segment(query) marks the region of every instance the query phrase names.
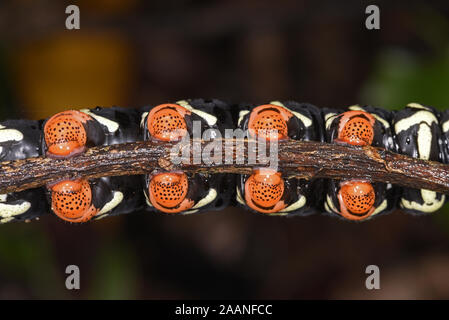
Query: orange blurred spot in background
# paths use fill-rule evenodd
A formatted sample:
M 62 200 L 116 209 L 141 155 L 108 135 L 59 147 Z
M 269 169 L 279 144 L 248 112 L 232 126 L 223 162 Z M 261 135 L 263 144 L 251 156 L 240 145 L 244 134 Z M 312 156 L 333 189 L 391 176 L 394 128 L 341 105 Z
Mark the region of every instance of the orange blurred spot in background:
M 66 31 L 47 38 L 30 43 L 16 51 L 14 63 L 17 91 L 27 117 L 34 119 L 45 118 L 55 113 L 71 108 L 93 107 L 98 105 L 102 106 L 121 105 L 127 104 L 130 91 L 134 77 L 133 56 L 132 50 L 128 42 L 119 34 L 76 30 L 78 31 Z

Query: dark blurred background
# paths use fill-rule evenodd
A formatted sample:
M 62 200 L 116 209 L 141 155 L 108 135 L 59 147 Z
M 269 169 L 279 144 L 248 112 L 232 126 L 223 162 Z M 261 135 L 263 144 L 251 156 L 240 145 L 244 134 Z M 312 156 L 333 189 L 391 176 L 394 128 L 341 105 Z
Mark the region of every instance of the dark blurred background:
M 131 107 L 174 101 L 181 98 L 214 97 L 234 101 L 268 102 L 274 99 L 291 99 L 328 107 L 341 107 L 356 103 L 377 105 L 396 110 L 413 101 L 444 109 L 449 107 L 449 10 L 447 2 L 415 1 L 256 1 L 246 0 L 222 2 L 183 0 L 132 1 L 116 0 L 54 1 L 2 0 L 0 6 L 0 119 L 23 117 L 39 119 L 68 108 L 120 105 Z M 109 218 L 80 226 L 70 225 L 50 216 L 37 222 L 0 225 L 0 298 L 122 299 L 139 298 L 272 298 L 276 299 L 319 298 L 386 298 L 449 298 L 449 211 L 447 207 L 438 213 L 424 217 L 412 217 L 399 211 L 366 223 L 348 223 L 320 215 L 293 219 L 266 217 L 232 208 L 219 212 L 180 217 L 141 213 Z M 81 268 L 81 291 L 68 291 L 65 287 L 65 267 L 72 263 Z M 370 4 L 380 5 L 382 29 L 370 31 L 365 28 L 365 7 Z M 65 6 L 76 3 L 81 9 L 81 30 L 65 30 Z M 381 290 L 365 290 L 365 267 L 371 264 L 379 265 L 381 274 Z

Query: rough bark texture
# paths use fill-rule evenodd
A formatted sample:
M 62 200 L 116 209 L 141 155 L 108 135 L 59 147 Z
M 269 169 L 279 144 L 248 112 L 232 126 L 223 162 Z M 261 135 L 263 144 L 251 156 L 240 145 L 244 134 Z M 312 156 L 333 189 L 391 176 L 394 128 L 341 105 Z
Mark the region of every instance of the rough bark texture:
M 248 140 L 218 139 L 213 143 L 222 143 L 222 164 L 192 163 L 192 154 L 200 154 L 193 148 L 189 149 L 190 164 L 174 164 L 171 159 L 173 143 L 139 142 L 91 148 L 81 155 L 70 159 L 63 160 L 40 157 L 0 163 L 0 193 L 8 193 L 37 187 L 63 179 L 86 178 L 94 178 L 104 176 L 137 175 L 163 170 L 181 170 L 195 172 L 205 172 L 250 173 L 253 167 L 268 166 L 258 160 L 255 164 L 235 164 L 236 153 L 244 151 L 247 156 Z M 278 163 L 280 171 L 287 175 L 302 178 L 366 179 L 376 182 L 388 182 L 405 187 L 422 188 L 449 194 L 449 165 L 416 159 L 370 146 L 362 147 L 290 140 L 279 143 Z M 233 161 L 225 161 L 225 147 L 233 154 Z M 191 141 L 203 150 L 208 141 Z M 266 154 L 270 154 L 267 146 Z

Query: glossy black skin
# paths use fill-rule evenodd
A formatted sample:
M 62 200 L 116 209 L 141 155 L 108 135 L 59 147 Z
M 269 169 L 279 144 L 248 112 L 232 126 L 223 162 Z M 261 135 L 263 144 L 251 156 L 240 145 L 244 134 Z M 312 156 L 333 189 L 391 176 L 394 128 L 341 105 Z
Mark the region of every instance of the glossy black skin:
M 236 187 L 235 189 L 237 176 L 233 174 L 216 173 L 218 174 L 207 175 L 207 180 L 209 184 L 217 190 L 217 199 L 204 209 L 215 211 L 223 210 L 225 208 L 231 205 L 233 205 L 233 201 L 235 201 Z
M 123 193 L 123 199 L 121 203 L 111 211 L 106 213 L 106 215 L 111 216 L 123 214 L 127 214 L 142 210 L 145 206 L 145 197 L 142 191 L 143 187 L 142 180 L 140 176 L 118 176 L 116 177 L 104 177 L 99 179 L 103 180 L 109 186 L 110 191 L 119 191 Z
M 404 131 L 395 134 L 395 140 L 397 147 L 398 153 L 410 156 L 416 158 L 420 158 L 417 141 L 417 133 L 418 135 L 419 124 L 415 124 L 408 129 Z M 430 127 L 432 135 L 431 150 L 429 160 L 442 162 L 444 156 L 440 152 L 440 146 L 441 132 L 440 127 L 437 123 L 432 123 Z M 419 109 L 407 107 L 403 109 L 394 113 L 394 117 L 392 123 L 393 126 L 399 121 L 412 115 L 417 112 L 422 111 L 422 109 Z M 431 112 L 439 118 L 439 112 L 432 108 Z
M 397 147 L 395 143 L 394 134 L 391 125 L 394 114 L 393 112 L 377 107 L 367 105 L 362 107 L 365 111 L 378 116 L 389 123 L 390 125 L 388 128 L 377 119 L 376 120 L 374 129 L 375 135 L 372 146 L 383 148 L 397 153 Z
M 216 99 L 186 99 L 193 108 L 198 109 L 217 117 L 217 122 L 215 126 L 219 131 L 224 138 L 225 135 L 225 129 L 234 129 L 235 125 L 230 112 L 230 105 L 223 101 Z M 192 116 L 192 120 L 201 120 L 197 115 L 193 114 Z M 210 127 L 205 123 L 205 129 Z
M 42 130 L 42 121 L 26 120 L 7 120 L 0 123 L 6 129 L 15 129 L 19 131 L 23 134 L 23 140 L 19 141 L 8 141 L 0 143 L 2 150 L 0 154 L 0 161 L 6 161 L 24 159 L 33 157 L 37 157 L 41 154 L 39 145 L 40 145 Z
M 441 134 L 440 147 L 442 151 L 443 162 L 445 163 L 449 163 L 449 129 L 445 132 L 443 129 L 443 124 L 449 121 L 449 110 L 445 110 L 445 111 L 440 112 L 440 124 Z
M 420 158 L 417 141 L 419 124 L 415 124 L 406 130 L 396 133 L 395 138 L 398 153 L 410 156 L 416 158 Z M 444 162 L 446 158 L 444 151 L 441 129 L 439 124 L 433 123 L 430 127 L 432 136 L 429 160 L 435 161 Z M 419 189 L 407 188 L 401 188 L 401 198 L 423 204 L 424 202 Z M 412 115 L 417 112 L 422 111 L 422 109 L 407 107 L 403 109 L 395 112 L 392 124 L 393 126 L 399 121 Z M 427 108 L 430 108 L 430 112 L 434 114 L 441 124 L 441 114 L 435 109 L 426 105 Z M 412 214 L 424 214 L 420 211 L 406 208 L 401 208 L 406 212 Z M 441 199 L 443 195 L 441 194 L 437 194 L 437 199 Z
M 0 161 L 7 161 L 23 159 L 34 157 L 38 157 L 40 154 L 41 129 L 43 121 L 25 120 L 7 120 L 0 123 L 6 129 L 15 129 L 21 132 L 23 136 L 23 140 L 19 141 L 7 141 L 0 143 L 2 150 L 0 154 Z M 6 204 L 13 205 L 20 204 L 26 201 L 31 202 L 31 207 L 24 213 L 20 215 L 14 216 L 14 221 L 23 221 L 28 219 L 31 220 L 48 212 L 48 204 L 45 198 L 44 188 L 36 188 L 27 190 L 8 194 Z
M 324 141 L 323 133 L 321 129 L 323 125 L 321 114 L 319 109 L 313 105 L 308 103 L 299 103 L 292 101 L 282 101 L 281 103 L 286 107 L 291 110 L 299 113 L 312 120 L 312 126 L 306 127 L 297 117 L 293 116 L 287 123 L 288 129 L 288 135 L 290 139 L 305 141 Z M 263 103 L 259 104 L 254 104 L 250 105 L 244 104 L 239 105 L 239 111 L 246 110 L 252 111 L 257 106 L 270 103 Z M 250 113 L 247 113 L 241 121 L 239 128 L 245 131 L 248 129 L 248 125 Z
M 114 190 L 122 192 L 124 196 L 122 201 L 119 205 L 104 215 L 110 216 L 129 213 L 141 210 L 144 206 L 145 202 L 145 198 L 142 191 L 143 185 L 141 176 L 119 176 L 115 177 L 106 177 L 89 180 L 93 196 L 92 201 L 95 207 L 100 209 L 112 199 Z M 109 108 L 98 107 L 89 110 L 93 113 L 118 123 L 119 127 L 117 131 L 113 132 L 109 132 L 107 127 L 96 121 L 102 130 L 104 137 L 103 141 L 97 145 L 110 145 L 137 141 L 141 135 L 140 122 L 141 113 L 138 110 L 114 106 Z M 102 217 L 97 215 L 94 219 Z
M 140 128 L 141 114 L 138 110 L 114 106 L 112 107 L 97 107 L 90 110 L 93 113 L 113 121 L 119 123 L 119 128 L 117 131 L 110 133 L 104 125 L 100 124 L 102 128 L 105 137 L 104 140 L 103 145 L 110 145 L 130 142 L 134 142 L 140 140 L 141 130 Z
M 45 188 L 41 187 L 40 188 L 28 189 L 23 191 L 11 193 L 8 194 L 6 204 L 13 205 L 20 204 L 26 201 L 30 202 L 31 206 L 25 213 L 18 215 L 14 216 L 14 221 L 18 221 L 33 220 L 44 215 L 48 214 L 50 211 L 49 205 L 46 198 L 45 192 Z

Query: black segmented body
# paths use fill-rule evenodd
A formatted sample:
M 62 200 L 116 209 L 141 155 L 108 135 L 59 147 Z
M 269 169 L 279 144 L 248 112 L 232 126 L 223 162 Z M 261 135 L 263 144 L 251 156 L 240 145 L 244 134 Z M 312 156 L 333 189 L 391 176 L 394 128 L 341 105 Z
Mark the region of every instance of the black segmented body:
M 362 110 L 371 114 L 375 119 L 373 145 L 411 156 L 448 163 L 449 157 L 449 110 L 439 112 L 432 108 L 415 104 L 411 104 L 401 111 L 390 111 L 370 106 L 352 106 L 347 110 Z M 94 205 L 101 210 L 94 218 L 98 219 L 106 216 L 129 213 L 139 210 L 157 211 L 149 202 L 148 185 L 152 177 L 148 176 L 109 177 L 90 180 Z M 230 205 L 242 205 L 247 208 L 245 198 L 245 184 L 249 177 L 245 175 L 237 176 L 226 174 L 209 175 L 205 174 L 198 174 L 194 176 L 188 175 L 189 183 L 188 197 L 193 201 L 193 206 L 184 213 L 218 210 Z M 257 106 L 248 104 L 230 105 L 219 100 L 192 99 L 176 103 L 189 109 L 189 114 L 186 118 L 187 130 L 191 135 L 194 120 L 200 121 L 201 133 L 208 132 L 201 138 L 208 139 L 215 137 L 214 130 L 225 136 L 225 129 L 248 129 L 250 112 Z M 146 116 L 152 107 L 144 107 L 139 110 L 127 109 L 118 107 L 104 108 L 96 108 L 84 111 L 95 119 L 96 130 L 101 130 L 101 139 L 96 139 L 95 145 L 109 145 L 150 139 L 147 128 Z M 286 205 L 284 209 L 274 213 L 284 215 L 305 215 L 315 212 L 328 212 L 333 215 L 338 208 L 337 191 L 339 187 L 337 181 L 286 179 L 283 185 L 285 192 L 282 198 Z M 287 120 L 288 135 L 289 139 L 334 142 L 338 128 L 338 116 L 344 111 L 333 109 L 319 109 L 310 104 L 287 101 L 270 103 L 288 109 L 294 115 Z M 42 155 L 45 151 L 42 131 L 45 121 L 21 120 L 8 120 L 0 123 L 0 161 L 22 159 Z M 437 211 L 446 200 L 445 195 L 414 189 L 397 187 L 381 183 L 373 183 L 376 198 L 374 206 L 380 209 L 375 214 L 385 214 L 399 207 L 408 212 L 416 214 Z M 36 218 L 49 212 L 48 198 L 49 194 L 45 187 L 0 196 L 0 222 L 17 221 Z M 29 202 L 29 208 L 19 214 L 8 206 L 24 205 Z M 1 130 L 14 130 L 3 135 Z

